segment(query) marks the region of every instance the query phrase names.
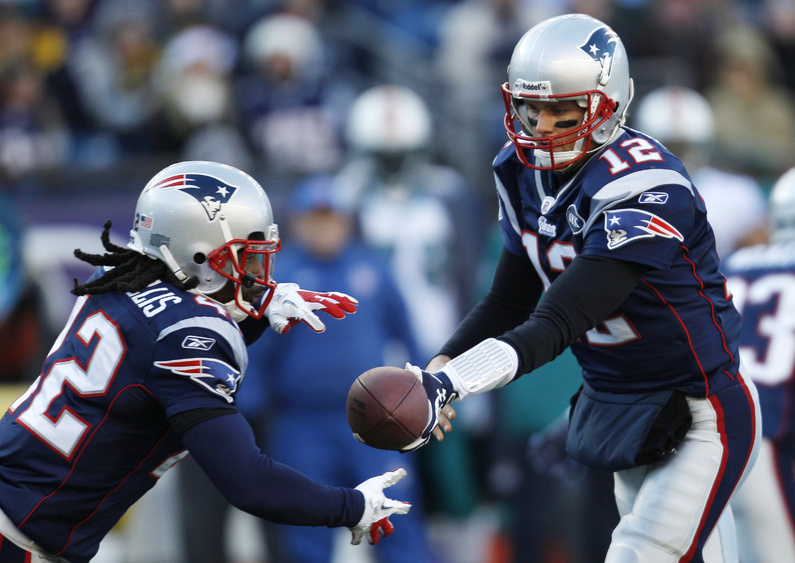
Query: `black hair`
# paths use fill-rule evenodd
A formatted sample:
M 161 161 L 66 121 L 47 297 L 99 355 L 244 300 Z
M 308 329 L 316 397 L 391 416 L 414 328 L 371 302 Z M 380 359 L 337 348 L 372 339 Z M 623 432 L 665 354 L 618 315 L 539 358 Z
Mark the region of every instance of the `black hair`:
M 198 276 L 194 276 L 184 281 L 179 280 L 170 270 L 163 261 L 151 258 L 136 251 L 115 245 L 110 240 L 109 234 L 112 222 L 108 219 L 104 224 L 104 229 L 101 236 L 102 245 L 107 251 L 104 255 L 86 253 L 77 248 L 73 254 L 81 260 L 95 266 L 113 266 L 101 276 L 84 284 L 78 284 L 76 278 L 71 293 L 80 296 L 88 294 L 92 295 L 116 291 L 124 293 L 141 291 L 154 281 L 162 279 L 180 289 L 187 290 L 195 288 L 199 282 Z

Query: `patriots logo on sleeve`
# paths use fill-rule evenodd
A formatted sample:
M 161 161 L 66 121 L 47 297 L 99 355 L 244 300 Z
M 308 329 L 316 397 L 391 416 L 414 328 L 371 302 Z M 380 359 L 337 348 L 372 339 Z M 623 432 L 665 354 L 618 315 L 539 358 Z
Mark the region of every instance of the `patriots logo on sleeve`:
M 214 393 L 224 398 L 227 402 L 232 403 L 242 377 L 241 373 L 226 362 L 211 358 L 186 358 L 167 361 L 158 361 L 153 364 L 157 367 L 168 370 L 178 375 L 185 376 Z
M 674 238 L 683 242 L 683 235 L 671 224 L 656 215 L 645 211 L 634 209 L 618 209 L 604 212 L 605 218 L 605 228 L 608 240 L 607 248 L 612 250 L 636 239 L 659 236 L 665 238 Z
M 211 221 L 215 218 L 221 208 L 222 204 L 227 203 L 237 188 L 212 176 L 203 174 L 179 174 L 164 179 L 152 186 L 149 190 L 172 188 L 176 188 L 192 196 L 201 203 Z

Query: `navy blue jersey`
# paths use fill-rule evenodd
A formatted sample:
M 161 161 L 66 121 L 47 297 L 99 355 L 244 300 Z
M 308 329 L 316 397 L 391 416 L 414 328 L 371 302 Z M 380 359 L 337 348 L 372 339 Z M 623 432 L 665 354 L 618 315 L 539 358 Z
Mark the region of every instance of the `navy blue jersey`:
M 96 552 L 100 539 L 109 531 L 129 507 L 157 482 L 160 476 L 187 453 L 168 423 L 169 417 L 191 409 L 232 406 L 248 360 L 241 330 L 222 307 L 210 299 L 179 290 L 166 283 L 158 282 L 135 294 L 110 293 L 78 298 L 69 319 L 46 360 L 41 375 L 0 420 L 0 507 L 24 533 L 47 551 L 74 561 L 88 561 Z
M 795 242 L 744 247 L 728 257 L 723 268 L 728 278 L 728 286 L 733 295 L 733 299 L 743 318 L 743 324 L 740 339 L 740 349 L 747 371 L 755 382 L 759 393 L 763 423 L 763 434 L 770 439 L 783 443 L 795 437 L 795 350 Z
M 590 158 L 576 174 L 563 180 L 560 174 L 528 169 L 520 163 L 511 144 L 505 145 L 493 163 L 500 205 L 500 219 L 506 248 L 515 254 L 526 255 L 547 288 L 577 255 L 595 255 L 642 264 L 650 268 L 638 285 L 619 308 L 570 346 L 582 367 L 585 380 L 596 389 L 618 392 L 674 387 L 694 396 L 708 396 L 731 380 L 740 365 L 736 346 L 740 328 L 740 316 L 726 295 L 725 280 L 720 272 L 714 237 L 707 220 L 705 205 L 681 162 L 654 139 L 628 128 L 621 135 Z

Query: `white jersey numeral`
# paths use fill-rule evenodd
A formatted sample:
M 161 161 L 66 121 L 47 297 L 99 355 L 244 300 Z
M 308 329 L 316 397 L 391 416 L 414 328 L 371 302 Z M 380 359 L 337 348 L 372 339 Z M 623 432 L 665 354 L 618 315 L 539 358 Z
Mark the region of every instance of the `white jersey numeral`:
M 740 353 L 744 363 L 753 379 L 763 384 L 776 385 L 789 380 L 795 371 L 795 275 L 788 273 L 766 275 L 750 283 L 742 277 L 731 277 L 728 281 L 735 305 L 741 314 L 746 306 L 777 301 L 777 305 L 771 313 L 760 316 L 755 329 L 757 335 L 768 340 L 766 350 L 751 346 L 740 346 Z
M 651 161 L 662 161 L 664 160 L 660 152 L 648 141 L 642 138 L 632 138 L 621 142 L 620 147 L 627 148 L 627 152 L 632 158 L 636 164 Z M 604 160 L 610 164 L 609 172 L 614 175 L 629 169 L 631 165 L 623 159 L 610 147 L 600 155 L 600 159 Z
M 551 270 L 561 273 L 576 255 L 576 251 L 571 243 L 565 243 L 557 241 L 553 241 L 546 253 L 547 261 Z M 543 269 L 540 260 L 538 244 L 538 235 L 526 231 L 522 236 L 522 240 L 529 258 L 544 285 L 545 291 L 552 284 Z
M 616 346 L 636 340 L 641 337 L 623 316 L 618 316 L 604 321 L 585 333 L 584 337 L 591 345 L 606 346 Z M 571 261 L 577 256 L 572 244 L 553 240 L 546 253 L 547 261 L 551 270 L 561 273 Z M 529 258 L 544 285 L 545 291 L 551 285 L 551 281 L 542 268 L 538 244 L 538 235 L 528 232 L 524 232 L 522 239 Z
M 77 332 L 77 336 L 87 347 L 93 339 L 97 339 L 94 352 L 84 367 L 74 358 L 59 361 L 54 364 L 46 375 L 40 378 L 41 383 L 30 404 L 17 418 L 20 423 L 67 459 L 71 458 L 82 437 L 89 428 L 89 424 L 81 418 L 67 406 L 59 412 L 50 413 L 53 402 L 63 394 L 65 384 L 81 397 L 100 395 L 106 393 L 125 353 L 125 347 L 118 327 L 101 312 L 97 312 L 88 317 Z M 29 390 L 25 397 L 31 395 Z

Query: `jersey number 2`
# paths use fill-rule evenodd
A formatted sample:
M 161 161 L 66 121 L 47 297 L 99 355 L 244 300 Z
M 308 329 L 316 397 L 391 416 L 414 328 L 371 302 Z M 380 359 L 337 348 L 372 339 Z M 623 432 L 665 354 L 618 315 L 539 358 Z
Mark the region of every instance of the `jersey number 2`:
M 595 327 L 586 332 L 583 336 L 591 345 L 604 346 L 614 346 L 624 344 L 640 338 L 637 333 L 623 316 L 617 316 L 604 321 Z M 551 270 L 561 273 L 569 263 L 577 256 L 572 243 L 564 243 L 556 240 L 551 243 L 546 253 L 547 261 Z M 544 271 L 541 261 L 538 240 L 538 235 L 530 232 L 524 232 L 522 239 L 530 260 L 543 283 L 545 290 L 551 285 L 551 281 Z
M 11 407 L 12 412 L 33 394 L 35 395 L 29 406 L 18 417 L 18 421 L 34 434 L 67 459 L 71 458 L 89 426 L 78 414 L 66 407 L 58 413 L 49 413 L 54 401 L 63 394 L 66 384 L 82 397 L 105 394 L 125 353 L 125 348 L 119 328 L 100 311 L 86 318 L 76 335 L 87 347 L 94 337 L 98 338 L 93 354 L 84 367 L 74 358 L 55 362 L 46 376 L 41 376 Z

